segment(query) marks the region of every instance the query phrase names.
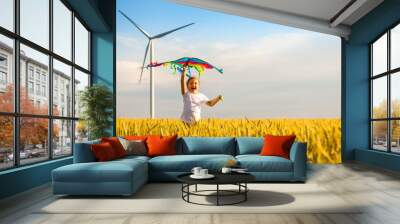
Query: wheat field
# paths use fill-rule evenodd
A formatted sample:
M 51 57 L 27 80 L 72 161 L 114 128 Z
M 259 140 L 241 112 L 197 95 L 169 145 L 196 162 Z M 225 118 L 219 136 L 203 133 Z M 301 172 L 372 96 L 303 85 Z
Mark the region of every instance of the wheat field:
M 278 135 L 283 135 L 296 134 L 296 141 L 306 142 L 308 147 L 307 156 L 310 163 L 341 163 L 341 123 L 340 119 L 204 119 L 194 125 L 188 125 L 177 119 L 147 119 L 125 118 L 117 118 L 117 136 L 134 135 L 163 135 L 165 136 L 177 134 L 179 136 L 192 136 L 217 137 L 228 136 L 232 137 L 249 136 L 260 137 L 267 134 Z

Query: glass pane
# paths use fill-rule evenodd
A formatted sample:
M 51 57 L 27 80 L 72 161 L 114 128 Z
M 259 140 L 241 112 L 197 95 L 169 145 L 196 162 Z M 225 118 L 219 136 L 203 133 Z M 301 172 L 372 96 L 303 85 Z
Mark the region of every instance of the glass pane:
M 43 47 L 48 48 L 49 42 L 49 0 L 20 0 L 20 32 L 22 36 L 39 45 Z
M 373 121 L 372 124 L 372 133 L 373 131 L 372 137 L 373 145 L 373 149 L 385 151 L 387 151 L 387 121 Z
M 394 117 L 400 117 L 400 72 L 396 73 L 391 75 L 391 116 Z
M 373 53 L 372 59 L 373 57 L 373 73 L 374 77 L 376 75 L 387 71 L 387 34 L 385 34 L 375 42 L 374 42 L 372 46 L 373 50 L 372 55 Z
M 29 114 L 35 114 L 46 115 L 48 114 L 49 98 L 48 87 L 49 83 L 48 78 L 48 63 L 49 59 L 48 56 L 21 44 L 20 80 L 21 84 L 20 95 L 20 109 L 22 113 Z
M 374 79 L 372 85 L 373 83 L 373 94 L 372 92 L 373 98 L 372 102 L 373 104 L 373 118 L 386 118 L 387 116 L 387 76 L 376 79 Z
M 53 142 L 53 156 L 56 157 L 64 156 L 73 154 L 72 153 L 72 121 L 70 120 L 53 120 L 53 136 L 52 134 Z
M 0 166 L 0 170 L 5 168 L 12 167 L 14 163 L 13 144 L 13 118 L 8 116 L 0 116 Z
M 53 23 L 53 51 L 58 54 L 70 60 L 71 60 L 71 50 L 72 46 L 71 42 L 72 34 L 72 23 L 71 25 L 72 12 L 59 0 L 53 0 L 53 18 L 54 16 Z
M 48 146 L 48 119 L 39 118 L 21 117 L 20 120 L 20 164 L 25 164 L 37 162 L 43 160 L 49 159 Z
M 53 62 L 53 115 L 67 117 L 72 117 L 72 83 L 71 66 L 65 64 L 59 61 L 54 59 Z
M 89 75 L 80 71 L 80 70 L 75 69 L 75 117 L 79 117 L 81 113 L 81 107 L 79 106 L 80 102 L 80 95 L 83 90 L 89 85 Z
M 14 84 L 13 61 L 13 40 L 2 35 L 0 35 L 0 111 L 5 112 L 14 112 Z
M 0 3 L 0 26 L 9 30 L 12 31 L 14 30 L 13 26 L 14 8 L 13 3 L 14 5 L 14 0 L 1 0 Z
M 394 69 L 400 67 L 400 24 L 391 30 L 391 69 Z
M 86 69 L 89 69 L 89 33 L 86 29 L 80 22 L 76 17 L 75 19 L 75 63 Z
M 82 120 L 80 120 L 75 122 L 75 143 L 82 142 L 84 142 L 88 140 L 88 131 L 86 123 Z
M 391 151 L 393 152 L 400 153 L 400 121 L 398 120 L 395 120 L 391 121 L 391 142 L 392 140 L 391 147 Z

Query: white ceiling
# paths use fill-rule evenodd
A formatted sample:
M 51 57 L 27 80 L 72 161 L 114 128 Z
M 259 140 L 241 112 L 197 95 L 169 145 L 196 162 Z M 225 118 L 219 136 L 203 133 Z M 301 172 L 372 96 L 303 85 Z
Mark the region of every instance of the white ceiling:
M 300 28 L 313 31 L 330 34 L 347 38 L 351 31 L 350 26 L 378 5 L 384 1 L 382 0 L 293 0 L 169 0 L 177 3 L 205 9 L 231 14 L 264 21 Z M 349 3 L 353 3 L 337 17 L 335 17 L 342 9 L 346 7 Z
M 347 4 L 351 0 L 249 0 L 226 0 L 232 2 L 251 5 L 257 7 L 273 9 L 299 15 L 311 17 L 320 19 L 329 20 Z

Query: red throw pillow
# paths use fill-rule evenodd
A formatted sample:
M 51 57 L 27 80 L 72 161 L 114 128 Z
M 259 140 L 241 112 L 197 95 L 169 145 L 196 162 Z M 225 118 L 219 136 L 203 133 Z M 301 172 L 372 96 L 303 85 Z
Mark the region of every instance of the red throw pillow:
M 116 157 L 115 152 L 111 144 L 107 142 L 103 142 L 103 143 L 96 144 L 92 144 L 91 147 L 91 149 L 96 159 L 96 160 L 101 162 L 104 161 L 109 161 L 117 158 L 117 155 Z
M 175 136 L 168 136 L 170 137 L 164 136 L 148 136 L 146 141 L 148 148 L 148 156 L 155 157 L 153 156 L 170 155 L 175 155 L 176 153 L 176 143 L 177 135 L 173 135 Z
M 261 150 L 260 155 L 265 156 L 278 156 L 283 157 L 289 159 L 290 155 L 290 151 L 292 144 L 293 144 L 296 137 L 295 135 L 284 136 L 280 136 L 266 135 L 264 138 L 264 144 L 262 149 Z
M 101 142 L 106 142 L 110 143 L 110 144 L 114 150 L 115 154 L 117 157 L 118 158 L 125 157 L 126 155 L 126 151 L 123 146 L 120 142 L 118 138 L 116 137 L 103 137 L 101 140 Z

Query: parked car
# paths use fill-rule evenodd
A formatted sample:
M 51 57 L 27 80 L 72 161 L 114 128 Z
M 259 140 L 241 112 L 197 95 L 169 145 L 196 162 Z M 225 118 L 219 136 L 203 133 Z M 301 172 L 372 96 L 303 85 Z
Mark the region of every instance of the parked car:
M 20 151 L 20 159 L 26 159 L 31 157 L 31 151 L 29 150 L 23 150 L 25 151 Z M 11 162 L 14 158 L 14 154 L 12 153 L 8 155 L 9 162 L 10 160 Z

